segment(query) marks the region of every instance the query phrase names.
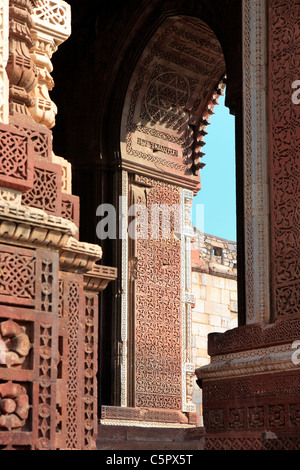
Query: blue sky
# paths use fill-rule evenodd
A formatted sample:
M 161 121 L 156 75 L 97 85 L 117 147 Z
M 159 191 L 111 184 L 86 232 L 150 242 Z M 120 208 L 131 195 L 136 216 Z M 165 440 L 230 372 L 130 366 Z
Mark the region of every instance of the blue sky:
M 201 184 L 202 188 L 194 199 L 192 213 L 192 222 L 202 231 L 209 234 L 218 236 L 229 240 L 236 241 L 236 219 L 235 158 L 235 136 L 234 125 L 235 119 L 229 112 L 228 108 L 225 107 L 225 96 L 220 96 L 219 103 L 214 109 L 215 114 L 210 119 L 210 124 L 207 129 L 208 134 L 205 138 L 206 145 L 202 148 L 205 155 L 201 161 L 207 165 L 201 170 Z

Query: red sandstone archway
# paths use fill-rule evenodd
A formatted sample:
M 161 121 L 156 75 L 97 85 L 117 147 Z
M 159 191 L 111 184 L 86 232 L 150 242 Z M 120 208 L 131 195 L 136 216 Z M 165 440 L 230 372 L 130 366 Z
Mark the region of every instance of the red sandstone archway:
M 123 107 L 120 134 L 121 194 L 129 207 L 136 203 L 146 205 L 149 214 L 155 204 L 164 204 L 169 207 L 182 204 L 200 189 L 200 169 L 204 166 L 201 160 L 210 117 L 225 86 L 226 66 L 222 48 L 212 29 L 202 20 L 185 16 L 168 17 L 155 32 L 142 52 L 130 79 Z M 194 410 L 191 395 L 191 380 L 194 369 L 191 357 L 191 331 L 190 234 L 184 232 L 189 229 L 183 226 L 180 239 L 174 237 L 167 240 L 151 238 L 150 229 L 147 238 L 133 240 L 123 237 L 121 242 L 121 290 L 119 338 L 115 340 L 121 350 L 119 367 L 115 372 L 120 378 L 115 381 L 120 384 L 118 399 L 121 407 L 148 408 L 176 412 L 190 412 Z M 106 418 L 113 417 L 105 406 L 102 417 Z M 119 408 L 118 417 L 125 412 Z M 127 208 L 123 217 L 128 218 Z
M 223 86 L 222 81 L 226 69 L 228 79 L 226 102 L 232 112 L 241 118 L 241 65 L 240 36 L 241 32 L 240 7 L 223 0 L 194 2 L 187 0 L 161 2 L 157 0 L 143 2 L 132 0 L 103 7 L 99 1 L 92 1 L 87 4 L 74 0 L 72 4 L 73 17 L 72 36 L 55 57 L 54 77 L 58 85 L 54 89 L 53 98 L 59 109 L 55 140 L 58 154 L 68 154 L 72 162 L 74 192 L 81 196 L 81 233 L 83 239 L 99 243 L 94 230 L 98 221 L 95 216 L 97 206 L 102 203 L 115 203 L 122 190 L 121 170 L 126 172 L 130 181 L 130 190 L 139 186 L 140 181 L 132 180 L 133 173 L 144 179 L 158 179 L 166 175 L 167 186 L 162 185 L 161 193 L 171 201 L 179 201 L 168 185 L 198 190 L 200 181 L 199 172 L 208 118 Z M 103 251 L 103 264 L 119 267 L 119 279 L 102 294 L 100 313 L 100 341 L 99 346 L 100 404 L 110 405 L 119 404 L 123 378 L 120 372 L 120 362 L 123 356 L 121 336 L 122 324 L 123 283 L 122 276 L 122 243 L 118 240 L 104 240 L 101 244 Z M 127 125 L 137 127 L 131 134 L 124 135 L 126 101 L 132 104 L 137 97 L 137 105 L 131 109 L 143 116 L 142 123 L 133 119 Z M 242 185 L 237 188 L 240 219 L 240 245 L 242 248 L 243 230 L 242 223 L 243 202 Z M 135 255 L 126 264 L 128 272 L 135 274 Z M 180 273 L 181 254 L 176 246 L 174 259 Z M 216 46 L 208 54 L 200 50 L 206 39 L 207 46 Z M 242 173 L 242 159 L 237 159 L 238 172 Z M 153 133 L 163 135 L 164 139 L 158 143 Z M 134 363 L 134 348 L 130 348 L 130 362 Z M 144 81 L 142 65 L 149 57 L 149 61 L 146 65 Z M 176 292 L 176 310 L 182 300 Z M 240 126 L 237 135 L 241 136 L 241 119 L 235 119 Z M 145 136 L 137 135 L 142 125 Z M 241 154 L 240 138 L 236 150 Z M 170 263 L 164 258 L 165 271 Z M 211 44 L 207 41 L 206 34 L 213 40 Z M 76 71 L 76 86 L 74 86 L 74 71 Z M 163 42 L 157 41 L 163 34 Z M 80 135 L 80 139 L 74 139 L 74 135 Z M 240 262 L 239 273 L 243 273 Z M 64 92 L 68 83 L 68 93 Z

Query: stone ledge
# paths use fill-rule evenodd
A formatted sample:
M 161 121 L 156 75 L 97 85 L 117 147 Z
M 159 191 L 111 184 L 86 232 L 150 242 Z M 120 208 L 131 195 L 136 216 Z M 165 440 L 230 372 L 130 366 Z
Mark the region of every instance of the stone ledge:
M 261 350 L 256 356 L 240 357 L 238 353 L 235 355 L 231 355 L 227 360 L 225 356 L 219 361 L 213 362 L 196 370 L 197 384 L 201 386 L 201 380 L 216 379 L 229 378 L 274 372 L 279 372 L 300 369 L 293 363 L 292 356 L 295 351 L 290 346 L 290 350 L 275 352 L 266 350 L 264 354 Z
M 300 316 L 278 320 L 272 324 L 257 324 L 240 326 L 222 333 L 210 333 L 208 336 L 208 352 L 209 356 L 216 356 L 224 354 L 233 353 L 284 344 L 291 342 L 300 337 Z
M 107 424 L 109 420 L 113 420 L 115 423 L 119 422 L 119 425 L 124 419 L 128 422 L 150 423 L 158 425 L 158 423 L 169 424 L 197 426 L 199 422 L 199 415 L 195 412 L 184 412 L 177 410 L 170 410 L 150 408 L 119 407 L 119 406 L 101 406 L 101 422 L 105 422 Z
M 202 450 L 204 441 L 204 431 L 203 427 L 157 427 L 153 422 L 151 427 L 124 425 L 110 425 L 100 424 L 98 428 L 97 450 L 110 450 L 114 449 L 123 450 L 193 450 Z

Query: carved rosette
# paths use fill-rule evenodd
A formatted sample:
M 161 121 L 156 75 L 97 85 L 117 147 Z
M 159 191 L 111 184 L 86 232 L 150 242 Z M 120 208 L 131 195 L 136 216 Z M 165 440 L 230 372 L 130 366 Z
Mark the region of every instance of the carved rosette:
M 0 385 L 0 430 L 9 430 L 21 428 L 25 423 L 26 419 L 28 418 L 28 414 L 30 406 L 29 403 L 29 398 L 24 387 L 19 384 L 10 381 Z
M 32 26 L 32 17 L 31 19 L 32 10 L 36 3 L 36 0 L 10 0 L 9 5 L 9 15 L 10 19 L 9 28 L 9 56 L 6 70 L 9 79 L 10 85 L 9 102 L 10 100 L 10 114 L 13 115 L 17 113 L 28 114 L 28 107 L 32 105 L 32 101 L 29 92 L 36 86 L 37 80 L 37 70 L 35 65 L 30 56 L 29 50 L 33 44 L 30 29 Z
M 29 353 L 31 346 L 29 338 L 24 328 L 14 321 L 8 320 L 0 323 L 0 366 L 5 366 L 8 368 L 22 364 Z

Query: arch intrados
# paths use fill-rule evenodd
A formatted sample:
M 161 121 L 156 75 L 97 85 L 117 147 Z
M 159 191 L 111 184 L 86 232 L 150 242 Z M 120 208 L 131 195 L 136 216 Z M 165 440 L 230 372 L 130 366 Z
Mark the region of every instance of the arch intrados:
M 177 15 L 166 19 L 153 35 L 144 49 L 131 76 L 123 108 L 120 139 L 121 145 L 121 159 L 125 168 L 132 169 L 132 164 L 146 166 L 153 172 L 167 171 L 163 167 L 167 166 L 169 173 L 178 173 L 183 179 L 199 175 L 199 169 L 203 167 L 201 160 L 207 126 L 219 97 L 225 86 L 226 65 L 222 48 L 215 34 L 204 21 L 190 17 Z M 197 177 L 193 180 L 197 185 Z

